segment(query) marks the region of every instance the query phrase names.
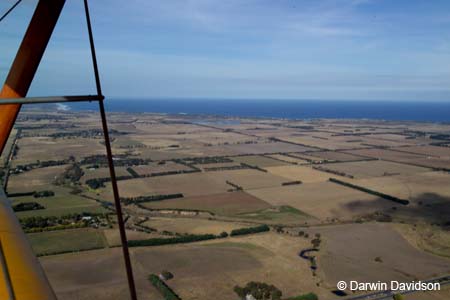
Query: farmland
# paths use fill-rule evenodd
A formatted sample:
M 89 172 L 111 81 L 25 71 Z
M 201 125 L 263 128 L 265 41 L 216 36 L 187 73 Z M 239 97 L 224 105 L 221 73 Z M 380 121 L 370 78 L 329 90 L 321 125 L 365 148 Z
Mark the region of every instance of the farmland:
M 145 207 L 156 209 L 177 209 L 206 211 L 221 215 L 229 216 L 257 211 L 264 209 L 270 208 L 270 205 L 266 202 L 250 195 L 244 192 L 234 192 L 232 193 L 224 193 L 187 197 L 186 198 L 163 201 L 145 204 Z
M 177 233 L 198 234 L 215 234 L 217 235 L 224 231 L 226 232 L 230 232 L 235 229 L 242 228 L 250 225 L 246 224 L 220 221 L 215 220 L 183 218 L 171 218 L 155 217 L 143 224 L 156 229 L 159 231 L 165 231 Z
M 72 195 L 68 189 L 56 187 L 54 188 L 55 196 L 42 198 L 35 198 L 31 196 L 14 197 L 12 204 L 14 205 L 20 203 L 31 202 L 35 202 L 39 203 L 45 207 L 45 209 L 36 211 L 28 211 L 18 212 L 17 214 L 20 218 L 34 216 L 60 216 L 69 214 L 86 212 L 95 213 L 99 213 L 107 211 L 97 202 L 83 197 L 79 195 Z
M 449 247 L 450 183 L 450 143 L 438 139 L 450 133 L 450 125 L 422 123 L 361 120 L 299 120 L 202 116 L 153 114 L 149 113 L 111 113 L 109 118 L 115 167 L 125 217 L 128 240 L 132 241 L 131 256 L 140 299 L 162 299 L 147 277 L 168 270 L 175 276 L 166 283 L 183 299 L 236 299 L 235 286 L 243 286 L 252 281 L 272 284 L 283 293 L 283 299 L 313 292 L 322 300 L 335 299 L 336 281 L 356 278 L 361 281 L 426 279 L 450 273 Z M 35 110 L 20 114 L 16 129 L 7 146 L 12 155 L 3 159 L 3 180 L 18 217 L 27 229 L 27 235 L 60 299 L 127 299 L 126 280 L 120 248 L 120 239 L 113 202 L 113 196 L 98 117 L 92 112 L 43 112 Z M 314 249 L 311 258 L 300 257 L 301 251 Z M 265 228 L 264 233 L 251 228 Z
M 366 161 L 348 162 L 342 163 L 328 164 L 323 167 L 327 170 L 331 170 L 339 172 L 357 178 L 363 178 L 378 177 L 387 176 L 402 175 L 406 175 L 423 172 L 429 171 L 431 170 L 427 168 L 392 162 L 379 160 L 373 161 Z
M 375 282 L 381 277 L 385 280 L 400 280 L 405 281 L 417 278 L 427 278 L 450 272 L 450 266 L 445 258 L 435 257 L 427 253 L 420 252 L 412 246 L 387 224 L 367 224 L 359 226 L 351 226 L 343 225 L 345 228 L 332 227 L 318 231 L 326 238 L 328 252 L 319 255 L 319 270 L 323 269 L 325 283 L 334 286 L 338 280 L 357 280 L 361 282 Z M 392 247 L 377 247 L 381 243 L 386 243 Z M 342 271 L 337 274 L 329 271 L 337 268 Z M 381 262 L 374 260 L 380 256 Z M 393 247 L 396 251 L 390 251 Z M 409 263 L 414 260 L 414 264 Z
M 80 229 L 75 230 L 59 231 L 40 233 L 36 233 L 28 234 L 28 239 L 29 239 L 33 249 L 37 255 L 48 255 L 69 252 L 77 252 L 87 250 L 102 248 L 106 247 L 106 240 L 102 233 L 97 231 Z
M 282 166 L 280 167 L 270 167 L 266 168 L 268 172 L 275 175 L 284 177 L 288 180 L 299 180 L 304 183 L 319 182 L 323 182 L 329 179 L 330 175 L 325 172 L 322 172 L 314 169 L 310 166 Z
M 272 205 L 288 205 L 315 217 L 319 220 L 325 221 L 335 219 L 347 220 L 357 216 L 362 215 L 391 207 L 390 203 L 379 199 L 377 197 L 358 191 L 339 186 L 330 182 L 319 182 L 317 183 L 310 183 L 299 185 L 261 189 L 249 192 L 254 196 L 263 199 Z

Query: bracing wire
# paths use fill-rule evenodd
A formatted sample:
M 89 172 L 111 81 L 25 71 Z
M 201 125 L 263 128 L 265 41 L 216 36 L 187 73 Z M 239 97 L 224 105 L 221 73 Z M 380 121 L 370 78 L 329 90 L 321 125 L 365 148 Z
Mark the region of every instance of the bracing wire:
M 85 12 L 92 60 L 95 78 L 97 93 L 98 96 L 103 98 L 99 102 L 99 109 L 101 117 L 103 131 L 111 180 L 115 205 L 122 245 L 123 254 L 124 258 L 131 300 L 137 300 L 137 296 L 132 267 L 128 246 L 121 204 L 114 165 L 110 139 L 108 129 L 104 104 L 98 67 L 91 23 L 90 15 L 89 11 L 88 0 L 84 0 Z
M 23 0 L 18 0 L 14 5 L 3 14 L 0 18 L 0 22 L 4 20 L 20 3 Z

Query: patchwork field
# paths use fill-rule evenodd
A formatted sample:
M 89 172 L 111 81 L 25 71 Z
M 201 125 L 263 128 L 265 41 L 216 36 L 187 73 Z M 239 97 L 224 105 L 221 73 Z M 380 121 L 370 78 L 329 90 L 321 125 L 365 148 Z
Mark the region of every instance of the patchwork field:
M 390 135 L 390 138 L 385 138 L 381 137 L 384 135 L 374 135 L 372 136 L 365 136 L 364 139 L 363 145 L 365 146 L 376 147 L 401 147 L 406 146 L 413 145 L 420 142 L 413 139 L 406 139 L 407 136 L 399 135 L 399 138 L 395 138 L 398 136 L 396 135 Z
M 384 149 L 366 149 L 362 150 L 356 150 L 346 151 L 350 153 L 361 155 L 389 161 L 400 162 L 427 167 L 440 168 L 450 168 L 450 158 L 446 158 L 428 157 L 421 154 L 417 154 Z M 403 147 L 398 149 L 404 149 Z
M 121 242 L 120 233 L 117 227 L 112 229 L 105 229 L 103 230 L 103 234 L 109 247 L 116 247 L 121 245 Z M 126 230 L 127 239 L 130 240 L 138 240 L 159 237 L 159 235 L 151 234 L 134 230 Z
M 336 177 L 336 175 L 327 173 L 325 172 L 316 170 L 309 166 L 282 166 L 280 167 L 271 167 L 265 168 L 272 174 L 285 178 L 289 181 L 290 179 L 294 181 L 299 180 L 304 183 L 321 182 L 327 181 L 331 177 Z
M 321 149 L 334 150 L 355 149 L 366 148 L 362 139 L 358 137 L 336 136 L 326 133 L 317 133 L 304 133 L 293 136 L 283 137 L 283 141 L 287 141 L 290 142 L 304 145 L 307 147 L 309 147 Z
M 321 158 L 322 160 L 329 161 L 337 161 L 341 162 L 354 161 L 365 160 L 366 158 L 360 156 L 348 154 L 349 153 L 330 151 L 317 151 L 313 152 L 309 152 L 305 154 L 310 155 L 311 155 L 315 158 Z
M 450 261 L 418 250 L 411 245 L 388 224 L 358 224 L 354 225 L 345 225 L 318 229 L 314 232 L 319 232 L 326 240 L 326 251 L 320 251 L 318 259 L 319 270 L 328 286 L 333 287 L 340 280 L 356 280 L 360 282 L 371 282 L 397 280 L 406 282 L 421 279 L 430 278 L 450 272 Z M 386 247 L 379 247 L 379 245 L 389 245 Z M 375 261 L 378 256 L 381 261 Z
M 233 157 L 233 160 L 240 163 L 244 163 L 252 166 L 256 166 L 262 168 L 268 167 L 277 166 L 287 165 L 287 163 L 267 157 L 258 155 L 250 155 L 248 156 L 243 156 Z
M 40 258 L 41 263 L 59 299 L 76 300 L 113 299 L 129 299 L 129 294 L 125 269 L 123 261 L 122 253 L 120 248 L 115 248 L 101 250 L 82 252 L 75 254 L 69 254 L 44 257 Z M 148 272 L 135 268 L 136 281 L 139 293 L 139 299 L 162 299 L 159 293 L 153 289 L 147 280 Z
M 270 208 L 270 205 L 266 202 L 250 195 L 245 192 L 229 192 L 225 193 L 189 197 L 170 200 L 147 203 L 143 206 L 154 209 L 176 209 L 208 211 L 218 215 L 229 216 L 234 216 L 240 214 L 252 212 Z
M 175 171 L 189 170 L 192 169 L 188 167 L 171 161 L 166 161 L 168 162 L 161 163 L 153 162 L 146 165 L 133 166 L 132 169 L 137 173 L 140 175 L 146 175 L 154 173 L 168 172 Z
M 405 147 L 394 149 L 397 151 L 406 152 L 424 155 L 424 156 L 429 157 L 436 157 L 447 160 L 450 159 L 450 147 L 427 146 L 414 146 L 412 147 Z
M 423 172 L 418 174 L 410 175 L 396 176 L 362 179 L 355 181 L 355 184 L 403 199 L 411 201 L 410 205 L 403 208 L 397 213 L 409 220 L 424 221 L 433 223 L 440 222 L 447 222 L 450 211 L 450 190 L 448 187 L 450 183 L 450 175 L 443 172 Z
M 316 293 L 320 300 L 336 300 L 333 292 L 337 280 L 385 281 L 423 279 L 450 273 L 448 221 L 450 213 L 450 153 L 448 145 L 450 124 L 330 119 L 301 120 L 199 116 L 144 113 L 111 113 L 109 117 L 120 195 L 123 199 L 128 240 L 167 239 L 190 241 L 188 235 L 214 234 L 266 224 L 271 231 L 262 234 L 248 228 L 244 235 L 199 242 L 130 248 L 140 300 L 163 300 L 162 296 L 147 280 L 149 274 L 168 270 L 176 276 L 166 283 L 184 300 L 238 299 L 233 287 L 257 281 L 273 284 L 283 292 L 282 300 L 310 292 Z M 10 159 L 6 159 L 1 175 L 8 194 L 37 191 L 53 191 L 55 195 L 11 197 L 12 204 L 27 203 L 19 207 L 18 217 L 49 217 L 38 224 L 28 223 L 26 229 L 76 223 L 88 227 L 29 234 L 29 238 L 37 254 L 55 254 L 39 258 L 59 298 L 67 300 L 127 300 L 128 294 L 119 237 L 111 187 L 108 169 L 97 155 L 105 153 L 97 113 L 72 111 L 58 112 L 34 110 L 21 112 L 17 125 L 23 129 L 17 140 L 19 148 Z M 33 166 L 34 170 L 21 172 L 17 165 L 48 160 L 67 160 L 70 164 L 54 167 Z M 444 300 L 447 293 L 416 294 L 421 299 Z M 310 260 L 300 256 L 303 250 L 317 248 Z M 336 178 L 366 190 L 331 182 L 329 178 Z M 182 193 L 182 198 L 144 197 Z M 399 205 L 394 198 L 411 200 L 408 205 Z M 81 161 L 88 155 L 91 159 L 87 165 Z M 82 177 L 76 163 L 81 163 Z M 75 213 L 89 217 L 69 216 Z M 103 213 L 91 218 L 90 213 Z M 123 176 L 135 177 L 125 181 Z
M 308 164 L 309 162 L 309 161 L 291 156 L 280 154 L 275 154 L 271 155 L 267 155 L 267 157 L 269 157 L 282 161 L 286 162 L 290 164 Z
M 80 181 L 84 183 L 87 180 L 95 178 L 106 178 L 110 177 L 110 172 L 109 168 L 105 167 L 101 167 L 103 168 L 94 169 L 84 168 L 84 174 L 81 178 Z M 115 167 L 115 170 L 116 176 L 128 176 L 131 174 L 127 171 L 127 167 Z
M 93 249 L 104 248 L 107 246 L 106 239 L 101 231 L 88 229 L 72 229 L 61 231 L 63 230 L 28 234 L 27 237 L 30 242 L 34 252 L 38 255 L 46 255 L 67 252 L 76 252 Z
M 243 220 L 248 220 L 268 224 L 282 224 L 287 225 L 304 224 L 310 222 L 315 222 L 318 220 L 316 218 L 310 215 L 291 206 L 287 205 L 280 205 L 252 212 L 244 213 L 234 216 Z
M 98 202 L 85 198 L 79 195 L 71 194 L 70 190 L 64 188 L 52 187 L 56 195 L 52 197 L 35 198 L 32 196 L 12 197 L 12 205 L 15 205 L 19 203 L 30 202 L 35 202 L 40 204 L 45 207 L 45 209 L 37 210 L 32 210 L 17 212 L 18 218 L 37 216 L 62 216 L 70 214 L 87 212 L 88 213 L 103 213 L 108 211 L 99 204 Z
M 328 182 L 316 182 L 290 186 L 260 189 L 249 191 L 250 194 L 267 202 L 272 205 L 288 205 L 297 209 L 322 221 L 335 219 L 344 220 L 348 220 L 358 216 L 363 215 L 381 210 L 392 208 L 392 202 L 355 190 Z
M 394 228 L 412 245 L 419 249 L 430 253 L 436 255 L 443 257 L 450 258 L 450 232 L 438 226 L 433 225 L 421 224 L 421 226 L 412 226 L 408 224 L 396 224 Z
M 36 162 L 38 160 L 44 161 L 53 160 L 60 160 L 68 158 L 71 155 L 80 158 L 91 155 L 100 154 L 105 154 L 105 147 L 100 143 L 100 139 L 77 138 L 65 139 L 56 139 L 45 137 L 24 137 L 19 140 L 18 144 L 20 148 L 17 157 L 14 161 L 15 164 L 24 164 Z
M 275 153 L 284 152 L 282 153 L 291 152 L 303 152 L 313 150 L 315 149 L 308 147 L 286 143 L 278 142 L 267 142 L 265 143 L 250 144 L 232 145 L 224 145 L 222 148 L 226 150 L 230 150 L 234 151 L 238 154 L 258 154 Z
M 425 199 L 420 199 L 422 195 L 430 194 L 434 194 L 437 196 L 445 198 L 450 196 L 450 190 L 449 186 L 450 182 L 450 174 L 443 172 L 422 172 L 418 173 L 406 175 L 375 178 L 360 179 L 354 182 L 357 184 L 372 189 L 380 191 L 387 194 L 396 196 L 400 198 L 416 201 L 424 200 Z
M 244 190 L 273 186 L 278 186 L 286 181 L 284 178 L 256 170 L 248 169 L 236 170 L 216 172 L 181 174 L 155 177 L 135 179 L 119 181 L 119 188 L 123 197 L 134 197 L 148 195 L 182 193 L 186 197 L 223 193 L 236 188 L 226 182 L 228 181 L 235 185 L 241 186 Z M 103 197 L 111 199 L 111 189 L 109 183 L 102 194 Z
M 210 175 L 219 183 L 224 182 L 230 182 L 239 186 L 246 190 L 275 186 L 279 186 L 286 181 L 283 177 L 272 174 L 269 172 L 264 172 L 257 170 L 247 169 L 240 170 L 224 171 L 216 173 Z
M 309 240 L 273 234 L 261 234 L 259 235 L 229 239 L 225 242 L 221 241 L 204 242 L 193 244 L 131 249 L 132 258 L 137 282 L 139 299 L 160 299 L 156 291 L 145 279 L 151 273 L 158 273 L 165 269 L 170 270 L 175 277 L 167 283 L 184 299 L 234 299 L 237 295 L 232 291 L 235 285 L 244 285 L 251 280 L 268 282 L 280 288 L 286 297 L 296 296 L 307 291 L 313 291 L 320 295 L 328 295 L 327 291 L 316 286 L 316 280 L 311 277 L 308 264 L 297 256 L 298 249 L 308 246 Z M 109 249 L 86 252 L 75 255 L 67 255 L 41 258 L 44 267 L 60 298 L 81 300 L 98 298 L 107 299 L 113 297 L 126 297 L 125 281 L 120 249 Z M 111 271 L 107 267 L 113 264 L 118 266 Z M 73 272 L 64 272 L 65 268 L 69 269 Z M 82 291 L 79 287 L 86 287 Z
M 35 169 L 19 174 L 10 175 L 8 183 L 8 193 L 20 193 L 38 190 L 41 189 L 45 189 L 52 184 L 58 175 L 62 174 L 69 165 L 62 165 L 60 166 L 55 166 L 43 168 Z
M 249 227 L 252 225 L 247 224 L 232 222 L 194 218 L 171 218 L 153 217 L 148 221 L 143 224 L 147 226 L 158 230 L 159 231 L 166 231 L 175 233 L 186 234 L 213 234 L 217 235 L 224 231 L 228 233 L 235 229 Z
M 213 176 L 210 176 L 209 173 L 195 173 L 191 174 L 182 174 L 156 177 L 133 179 L 129 180 L 119 181 L 119 187 L 122 197 L 134 197 L 146 195 L 164 194 L 183 193 L 185 197 L 220 193 L 225 192 L 231 187 L 226 184 L 225 180 L 219 180 Z M 102 197 L 111 199 L 111 188 L 109 183 L 102 194 Z
M 375 161 L 363 161 L 353 162 L 337 163 L 322 165 L 322 167 L 326 169 L 335 171 L 354 176 L 356 178 L 365 178 L 386 176 L 415 174 L 416 173 L 430 171 L 430 169 L 425 168 L 421 167 L 385 161 L 377 160 Z

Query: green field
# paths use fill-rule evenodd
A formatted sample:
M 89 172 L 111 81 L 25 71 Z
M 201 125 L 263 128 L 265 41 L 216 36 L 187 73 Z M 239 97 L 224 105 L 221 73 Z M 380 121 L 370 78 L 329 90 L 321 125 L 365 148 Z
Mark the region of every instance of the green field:
M 73 229 L 71 230 L 64 230 L 47 232 L 28 234 L 27 236 L 31 244 L 34 251 L 38 255 L 46 255 L 70 252 L 74 252 L 92 249 L 104 248 L 107 247 L 107 243 L 102 231 L 91 229 Z
M 255 212 L 251 213 L 242 214 L 238 216 L 247 219 L 266 221 L 270 221 L 272 223 L 300 223 L 306 220 L 313 218 L 313 217 L 297 209 L 286 205 L 276 207 Z
M 102 213 L 108 211 L 98 203 L 93 200 L 87 199 L 77 195 L 70 194 L 67 189 L 61 188 L 56 188 L 52 186 L 51 189 L 55 191 L 55 197 L 35 198 L 32 196 L 10 198 L 13 200 L 12 205 L 14 205 L 23 202 L 36 202 L 44 206 L 46 209 L 18 212 L 16 213 L 19 218 L 34 216 L 60 216 L 69 214 L 86 212 L 95 213 Z

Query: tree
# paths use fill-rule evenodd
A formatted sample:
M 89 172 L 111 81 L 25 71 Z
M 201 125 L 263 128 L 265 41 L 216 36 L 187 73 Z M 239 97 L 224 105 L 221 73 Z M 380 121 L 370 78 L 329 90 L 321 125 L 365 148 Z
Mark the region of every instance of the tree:
M 244 299 L 246 295 L 246 294 L 243 288 L 239 287 L 240 286 L 235 286 L 234 288 L 234 292 L 242 299 Z
M 316 248 L 318 248 L 320 246 L 321 240 L 318 238 L 314 238 L 316 239 L 311 240 L 312 245 Z
M 234 290 L 242 300 L 248 295 L 252 295 L 255 299 L 260 300 L 280 300 L 282 295 L 281 291 L 273 285 L 268 284 L 263 282 L 252 282 L 254 281 L 248 283 L 244 288 L 238 287 L 240 286 L 235 286 Z
M 272 294 L 272 300 L 280 300 L 282 296 L 282 292 L 279 290 L 275 290 Z
M 164 278 L 165 280 L 169 280 L 173 278 L 175 276 L 172 273 L 166 270 L 163 270 L 161 273 L 161 274 Z

